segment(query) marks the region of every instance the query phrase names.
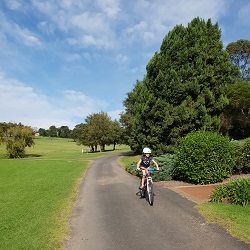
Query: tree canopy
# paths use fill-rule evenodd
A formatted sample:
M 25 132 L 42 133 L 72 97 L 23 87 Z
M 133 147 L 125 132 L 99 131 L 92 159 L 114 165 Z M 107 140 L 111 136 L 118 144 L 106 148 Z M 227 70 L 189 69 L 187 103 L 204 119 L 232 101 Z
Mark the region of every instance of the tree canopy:
M 23 158 L 25 155 L 25 149 L 27 146 L 30 147 L 36 143 L 34 143 L 33 134 L 33 130 L 31 127 L 25 126 L 21 124 L 9 123 L 0 123 L 0 142 L 5 144 L 6 145 L 7 155 L 9 158 Z
M 113 144 L 114 148 L 116 144 L 121 142 L 121 129 L 120 125 L 118 121 L 112 121 L 110 117 L 104 112 L 92 114 L 87 116 L 85 120 L 85 124 L 79 124 L 73 129 L 72 134 L 75 140 L 80 144 L 91 147 L 92 151 L 96 151 L 97 149 L 98 144 L 103 152 L 105 149 L 105 145 L 109 145 Z
M 241 39 L 235 42 L 229 43 L 226 48 L 230 56 L 230 59 L 233 64 L 234 65 L 238 68 L 241 74 L 241 79 L 244 80 L 249 81 L 250 79 L 250 41 Z
M 201 129 L 218 131 L 220 127 L 220 115 L 228 101 L 226 95 L 226 84 L 231 82 L 236 73 L 235 69 L 231 63 L 227 52 L 223 49 L 223 45 L 220 39 L 221 33 L 217 23 L 213 25 L 210 19 L 207 22 L 199 18 L 195 18 L 185 27 L 181 25 L 174 27 L 163 40 L 162 44 L 160 48 L 160 52 L 156 52 L 146 67 L 147 73 L 142 82 L 138 81 L 124 102 L 126 108 L 125 113 L 122 118 L 130 118 L 130 122 L 122 124 L 129 129 L 129 144 L 133 150 L 139 151 L 146 146 L 151 147 L 155 153 L 160 154 L 172 149 L 172 146 L 177 145 L 183 136 L 191 131 Z
M 222 132 L 226 133 L 230 136 L 235 139 L 242 139 L 250 137 L 250 85 L 247 81 L 238 80 L 236 83 L 228 85 L 228 90 L 227 94 L 229 99 L 229 103 L 226 107 L 222 115 L 223 126 L 222 127 Z

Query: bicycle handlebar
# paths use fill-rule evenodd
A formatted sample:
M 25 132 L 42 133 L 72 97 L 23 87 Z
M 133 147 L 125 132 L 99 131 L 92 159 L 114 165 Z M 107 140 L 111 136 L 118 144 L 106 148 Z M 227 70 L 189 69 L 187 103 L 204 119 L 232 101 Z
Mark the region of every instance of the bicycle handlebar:
M 160 171 L 155 168 L 150 167 L 148 170 L 149 171 Z M 146 170 L 146 168 L 142 167 L 139 168 L 141 169 L 137 171 L 144 170 Z

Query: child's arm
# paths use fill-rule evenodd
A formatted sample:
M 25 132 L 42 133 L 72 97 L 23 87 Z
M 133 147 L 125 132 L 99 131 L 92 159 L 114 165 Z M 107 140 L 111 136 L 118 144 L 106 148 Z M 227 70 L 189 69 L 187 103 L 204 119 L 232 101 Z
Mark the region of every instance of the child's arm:
M 142 160 L 140 159 L 137 164 L 137 170 L 140 170 L 140 165 Z
M 153 159 L 152 160 L 152 161 L 156 167 L 157 170 L 159 170 L 159 167 L 157 162 Z

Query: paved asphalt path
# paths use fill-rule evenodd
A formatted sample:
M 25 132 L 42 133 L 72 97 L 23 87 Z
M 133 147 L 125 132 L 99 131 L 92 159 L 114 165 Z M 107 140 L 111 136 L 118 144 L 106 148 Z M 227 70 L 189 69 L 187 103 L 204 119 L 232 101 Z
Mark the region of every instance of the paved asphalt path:
M 229 234 L 223 229 L 218 226 L 210 224 L 206 224 L 204 220 L 198 213 L 194 207 L 196 204 L 171 190 L 157 186 L 155 186 L 155 196 L 154 205 L 150 206 L 145 200 L 136 195 L 138 191 L 139 179 L 129 174 L 120 167 L 117 161 L 120 154 L 115 154 L 102 157 L 95 160 L 87 171 L 84 179 L 80 187 L 78 198 L 71 221 L 71 225 L 70 240 L 64 243 L 67 250 L 117 250 L 124 249 L 128 250 L 153 249 L 164 250 L 162 249 L 177 250 L 200 250 L 204 249 L 211 250 L 220 250 L 224 249 L 231 250 L 239 250 L 250 249 L 250 245 L 240 241 Z

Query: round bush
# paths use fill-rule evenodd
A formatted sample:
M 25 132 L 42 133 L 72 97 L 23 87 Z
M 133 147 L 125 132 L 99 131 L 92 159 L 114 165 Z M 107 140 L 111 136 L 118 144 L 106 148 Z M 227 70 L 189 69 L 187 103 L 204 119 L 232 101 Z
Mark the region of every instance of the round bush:
M 230 143 L 229 139 L 218 134 L 218 133 L 206 131 L 195 131 L 197 132 L 192 132 L 185 136 L 176 150 L 176 154 L 174 168 L 174 177 L 178 179 L 196 184 L 207 184 L 220 182 L 232 174 L 235 163 L 236 157 L 235 155 L 236 151 L 234 144 Z

